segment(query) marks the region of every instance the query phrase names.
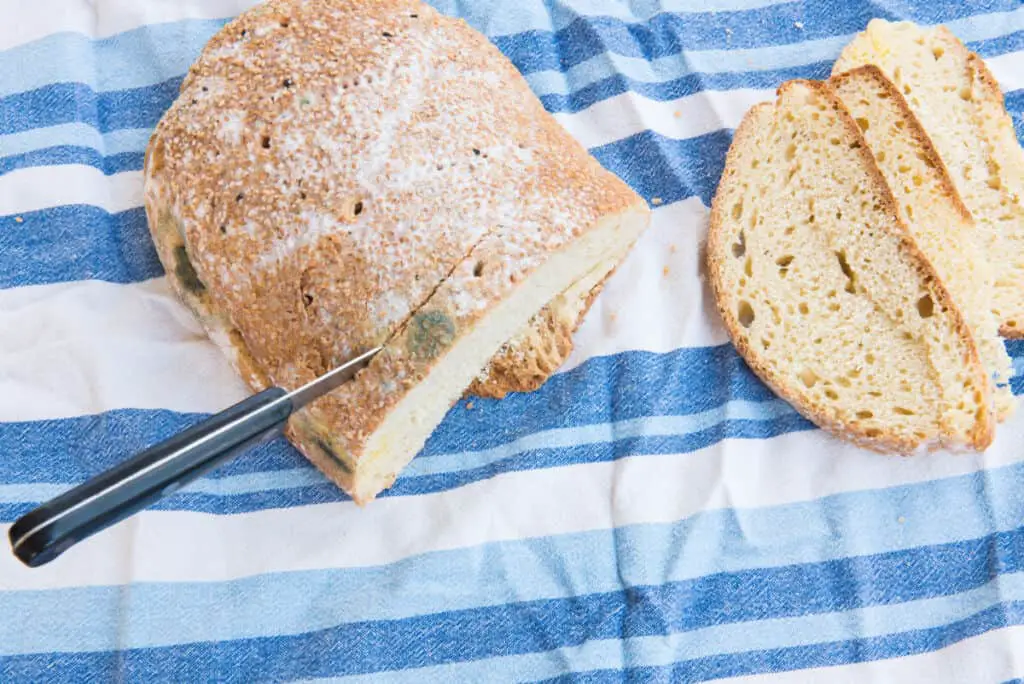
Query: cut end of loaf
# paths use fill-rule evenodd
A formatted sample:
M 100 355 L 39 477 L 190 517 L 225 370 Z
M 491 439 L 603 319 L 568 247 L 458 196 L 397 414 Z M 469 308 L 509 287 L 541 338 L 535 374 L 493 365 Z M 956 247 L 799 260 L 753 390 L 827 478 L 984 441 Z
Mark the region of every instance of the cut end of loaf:
M 961 446 L 982 450 L 991 442 L 992 426 L 986 380 L 976 350 L 956 308 L 899 219 L 894 202 L 855 123 L 825 84 L 797 81 L 780 87 L 777 102 L 754 107 L 737 130 L 713 207 L 708 248 L 709 271 L 718 306 L 736 347 L 758 375 L 816 424 L 876 450 L 906 453 L 931 446 Z

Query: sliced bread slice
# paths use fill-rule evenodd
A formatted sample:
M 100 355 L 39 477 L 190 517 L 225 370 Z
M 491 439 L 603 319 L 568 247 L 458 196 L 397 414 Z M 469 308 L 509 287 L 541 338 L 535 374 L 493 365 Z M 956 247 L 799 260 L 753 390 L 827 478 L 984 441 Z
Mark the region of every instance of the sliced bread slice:
M 737 129 L 712 209 L 708 245 L 709 276 L 718 307 L 738 351 L 761 378 L 814 423 L 871 449 L 906 453 L 939 446 L 984 449 L 992 440 L 991 388 L 970 333 L 958 309 L 898 217 L 895 202 L 857 126 L 832 91 L 822 82 L 794 81 L 781 86 L 776 102 L 754 106 Z
M 972 218 L 956 191 L 947 171 L 931 142 L 894 84 L 875 65 L 868 65 L 831 77 L 830 84 L 859 126 L 895 198 L 900 217 L 956 302 L 973 334 L 982 361 L 995 385 L 997 415 L 1003 419 L 1012 413 L 1015 401 L 1008 383 L 1012 372 L 1012 363 L 999 336 L 999 322 L 991 310 L 993 280 Z
M 891 22 L 875 19 L 843 51 L 833 69 L 834 75 L 865 64 L 876 64 L 896 85 L 932 140 L 959 193 L 977 223 L 984 241 L 985 256 L 994 275 L 993 310 L 1000 322 L 1003 336 L 1024 338 L 1024 152 L 1017 141 L 998 86 L 980 58 L 970 52 L 946 27 L 922 28 L 910 22 Z

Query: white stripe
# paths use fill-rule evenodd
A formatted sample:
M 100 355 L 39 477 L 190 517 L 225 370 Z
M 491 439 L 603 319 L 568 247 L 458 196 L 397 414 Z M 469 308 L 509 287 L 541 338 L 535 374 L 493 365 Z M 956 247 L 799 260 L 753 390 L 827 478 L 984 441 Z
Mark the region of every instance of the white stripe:
M 704 91 L 675 100 L 665 101 L 652 100 L 642 95 L 630 92 L 615 96 L 574 114 L 558 113 L 554 117 L 586 147 L 593 148 L 608 144 L 645 130 L 650 130 L 670 139 L 684 139 L 696 137 L 723 129 L 734 129 L 751 105 L 775 98 L 773 90 L 742 89 L 730 91 Z
M 11 554 L 0 554 L 0 590 L 23 590 L 150 581 L 222 581 L 265 573 L 378 565 L 429 552 L 475 546 L 484 543 L 602 529 L 633 524 L 673 522 L 702 511 L 726 508 L 746 509 L 810 500 L 839 493 L 914 483 L 1004 465 L 1024 458 L 1018 447 L 1024 440 L 1024 418 L 1003 426 L 996 443 L 985 456 L 936 453 L 926 457 L 903 459 L 879 455 L 841 443 L 817 431 L 790 434 L 773 440 L 728 440 L 704 450 L 683 455 L 643 456 L 602 463 L 509 473 L 439 494 L 379 499 L 362 510 L 350 503 L 336 503 L 224 516 L 178 511 L 146 511 L 80 544 L 52 563 L 37 569 L 23 568 Z
M 918 655 L 837 666 L 784 672 L 777 672 L 715 680 L 723 684 L 804 684 L 808 682 L 827 682 L 831 684 L 862 684 L 866 682 L 899 682 L 903 684 L 933 684 L 937 682 L 1002 682 L 1024 675 L 1024 626 L 1013 626 L 982 634 L 938 650 Z
M 258 0 L 150 0 L 146 2 L 135 0 L 91 0 L 87 3 L 68 0 L 33 0 L 29 2 L 19 2 L 14 9 L 13 22 L 5 21 L 4 31 L 0 33 L 0 50 L 9 48 L 61 32 L 75 32 L 99 39 L 145 25 L 189 19 L 211 19 L 235 16 L 251 6 L 259 4 Z
M 150 281 L 128 285 L 89 281 L 0 289 L 0 421 L 23 421 L 72 417 L 123 408 L 168 409 L 183 412 L 215 412 L 244 397 L 247 391 L 218 351 L 201 333 L 189 312 L 173 297 L 163 277 Z M 699 261 L 707 214 L 699 199 L 694 198 L 655 210 L 652 225 L 609 282 L 575 337 L 576 349 L 563 370 L 571 369 L 587 359 L 632 350 L 667 352 L 680 348 L 722 344 L 727 340 L 709 294 L 701 281 Z
M 0 177 L 0 216 L 21 214 L 57 206 L 79 204 L 99 207 L 111 213 L 115 213 L 142 206 L 143 200 L 142 190 L 143 184 L 141 171 L 126 172 L 105 176 L 102 171 L 93 166 L 71 165 L 32 167 L 15 170 Z
M 163 277 L 141 283 L 126 285 L 89 281 L 0 290 L 0 421 L 20 421 L 88 415 L 121 408 L 168 409 L 183 412 L 216 412 L 245 397 L 245 389 L 222 355 L 205 337 L 186 309 L 173 298 Z
M 706 282 L 703 249 L 706 236 L 708 212 L 699 198 L 695 197 L 654 210 L 650 226 L 607 284 L 574 337 L 576 348 L 561 371 L 570 370 L 589 358 L 636 350 L 664 353 L 683 347 L 694 347 L 724 344 L 728 339 Z

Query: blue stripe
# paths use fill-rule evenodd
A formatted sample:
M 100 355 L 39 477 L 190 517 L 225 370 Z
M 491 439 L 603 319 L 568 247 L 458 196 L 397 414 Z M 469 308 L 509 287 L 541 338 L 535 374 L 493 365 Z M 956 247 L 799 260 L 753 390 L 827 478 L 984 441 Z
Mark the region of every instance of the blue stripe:
M 1024 484 L 1024 463 L 980 473 L 877 491 L 843 493 L 820 500 L 742 511 L 712 509 L 681 521 L 495 543 L 464 549 L 423 554 L 379 567 L 313 570 L 269 574 L 222 582 L 148 583 L 132 586 L 132 602 L 141 609 L 125 623 L 117 613 L 123 588 L 106 586 L 25 592 L 0 592 L 0 615 L 37 614 L 31 623 L 0 622 L 0 654 L 52 651 L 106 650 L 116 644 L 130 648 L 237 638 L 237 625 L 246 625 L 248 636 L 300 632 L 369 620 L 393 620 L 512 603 L 619 591 L 623 588 L 715 578 L 713 586 L 770 580 L 770 573 L 787 568 L 807 568 L 845 558 L 898 553 L 911 563 L 920 548 L 1017 529 L 1024 506 L 1017 493 Z M 932 582 L 932 589 L 910 616 L 903 610 L 878 610 L 790 623 L 787 640 L 768 638 L 768 644 L 787 645 L 878 634 L 934 625 L 998 602 L 1024 598 L 1024 575 L 1004 576 L 999 586 L 980 585 L 970 597 L 944 590 L 941 576 Z M 747 622 L 747 629 L 729 630 L 728 642 L 719 644 L 727 650 L 755 647 L 771 625 L 748 625 L 751 620 L 778 620 L 769 605 L 756 615 L 688 627 L 693 629 Z M 551 572 L 542 558 L 591 558 L 569 576 Z M 328 594 L 353 596 L 351 603 L 326 603 L 312 615 L 303 597 Z M 984 492 L 999 505 L 994 515 L 982 502 Z M 716 549 L 715 555 L 677 551 L 683 544 L 688 549 Z M 846 527 L 853 524 L 870 534 L 846 534 Z M 935 512 L 899 520 L 907 512 L 923 510 Z M 810 588 L 815 595 L 830 593 L 829 585 Z M 204 621 L 187 620 L 186 614 L 209 615 Z M 864 606 L 893 604 L 869 598 Z M 515 577 L 504 577 L 507 567 L 517 568 Z M 437 586 L 436 592 L 417 591 L 424 586 Z M 701 650 L 695 644 L 686 651 L 692 656 Z
M 88 86 L 80 83 L 58 83 L 0 98 L 0 134 L 8 134 L 39 128 L 71 123 L 85 123 L 104 133 L 125 128 L 153 128 L 177 95 L 182 79 L 180 75 L 158 84 L 133 89 L 98 93 Z
M 60 206 L 29 213 L 0 217 L 0 250 L 11 257 L 6 268 L 0 270 L 0 288 L 93 279 L 124 283 L 140 281 L 163 274 L 149 233 L 144 210 L 139 208 L 115 214 L 91 206 Z M 730 139 L 729 132 L 721 131 L 709 135 L 682 140 L 675 140 L 647 132 L 592 150 L 597 159 L 647 198 L 658 197 L 666 204 L 698 194 L 708 205 L 720 174 Z
M 572 682 L 576 684 L 618 684 L 625 681 L 662 682 L 693 682 L 772 672 L 780 672 L 841 665 L 916 655 L 936 651 L 991 631 L 1024 624 L 1024 601 L 1013 601 L 993 606 L 964 619 L 941 626 L 878 637 L 853 639 L 840 642 L 829 642 L 797 647 L 718 655 L 697 659 L 684 660 L 667 667 L 639 667 L 617 670 L 582 672 L 541 680 L 545 684 Z
M 401 619 L 352 622 L 300 634 L 190 643 L 187 647 L 159 647 L 83 653 L 48 653 L 0 657 L 0 672 L 28 680 L 81 682 L 97 679 L 115 670 L 137 681 L 154 681 L 166 672 L 211 674 L 224 681 L 274 680 L 397 670 L 513 654 L 550 651 L 596 639 L 622 639 L 677 633 L 716 625 L 853 610 L 872 605 L 893 605 L 936 596 L 948 596 L 985 586 L 996 576 L 1024 571 L 1024 529 L 974 539 L 875 555 L 719 574 L 656 586 L 628 586 L 622 590 L 459 610 Z M 895 648 L 885 651 L 851 649 L 851 656 L 891 657 L 909 649 L 936 647 L 934 641 L 888 638 Z M 985 629 L 1017 623 L 1024 615 L 1013 602 L 986 611 Z M 143 606 L 131 602 L 132 593 L 117 592 L 109 609 L 114 620 L 142 612 Z M 715 676 L 719 670 L 691 665 L 690 673 L 697 678 Z M 765 663 L 759 652 L 746 661 L 746 668 Z M 615 540 L 619 555 L 632 552 Z M 935 629 L 948 631 L 959 629 L 956 623 Z M 419 591 L 423 586 L 409 578 Z
M 0 253 L 4 258 L 4 268 L 0 270 L 0 288 L 93 279 L 122 283 L 137 282 L 163 274 L 146 222 L 145 211 L 141 207 L 114 214 L 93 206 L 65 205 L 28 213 L 0 217 Z

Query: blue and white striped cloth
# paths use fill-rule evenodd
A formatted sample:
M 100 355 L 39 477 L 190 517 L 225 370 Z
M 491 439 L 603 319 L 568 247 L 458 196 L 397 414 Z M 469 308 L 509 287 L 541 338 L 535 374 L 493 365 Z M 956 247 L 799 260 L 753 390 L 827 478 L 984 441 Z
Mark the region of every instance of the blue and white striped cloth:
M 732 130 L 745 110 L 790 77 L 824 77 L 844 43 L 873 16 L 946 24 L 986 59 L 1003 87 L 1019 134 L 1024 132 L 1024 11 L 1019 0 L 832 0 L 822 3 L 749 0 L 434 0 L 441 11 L 462 15 L 509 56 L 561 123 L 653 204 L 654 223 L 589 314 L 570 363 L 538 393 L 457 406 L 390 492 L 359 511 L 283 441 L 264 446 L 151 509 L 30 572 L 0 552 L 0 682 L 353 680 L 366 682 L 605 681 L 1005 681 L 1024 675 L 1024 414 L 1005 425 L 985 456 L 882 457 L 839 444 L 805 422 L 754 378 L 727 343 L 704 285 L 699 257 L 709 205 Z M 37 503 L 244 395 L 244 389 L 166 287 L 145 227 L 140 172 L 147 137 L 208 37 L 253 0 L 5 0 L 0 33 L 0 528 Z M 1024 371 L 1024 343 L 1009 348 Z

